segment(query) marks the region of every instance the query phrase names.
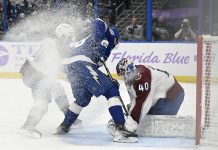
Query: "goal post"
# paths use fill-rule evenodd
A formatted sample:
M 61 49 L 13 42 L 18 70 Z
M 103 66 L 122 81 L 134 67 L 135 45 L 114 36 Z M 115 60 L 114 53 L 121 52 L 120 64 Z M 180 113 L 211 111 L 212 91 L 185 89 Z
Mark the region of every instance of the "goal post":
M 218 138 L 217 140 L 218 134 L 218 36 L 204 35 L 202 35 L 198 37 L 197 55 L 197 68 L 196 99 L 196 145 L 203 144 L 207 144 L 218 145 Z

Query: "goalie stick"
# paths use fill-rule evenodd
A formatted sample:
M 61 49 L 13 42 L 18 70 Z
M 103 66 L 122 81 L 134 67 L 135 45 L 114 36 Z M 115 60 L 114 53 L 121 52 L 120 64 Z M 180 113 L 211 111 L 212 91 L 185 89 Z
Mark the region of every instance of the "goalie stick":
M 107 66 L 106 65 L 106 64 L 103 58 L 101 58 L 101 61 L 105 68 L 108 74 L 111 81 L 112 83 L 113 81 L 113 79 L 111 74 Z M 122 99 L 120 95 L 118 97 L 120 101 L 125 112 L 124 115 L 127 116 L 128 116 L 128 112 Z

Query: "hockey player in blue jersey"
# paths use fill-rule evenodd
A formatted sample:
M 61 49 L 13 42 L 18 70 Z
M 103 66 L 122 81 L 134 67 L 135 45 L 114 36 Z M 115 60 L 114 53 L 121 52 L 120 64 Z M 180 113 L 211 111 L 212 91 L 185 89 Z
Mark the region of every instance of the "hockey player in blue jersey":
M 57 134 L 61 134 L 68 133 L 71 125 L 72 125 L 79 115 L 83 108 L 87 106 L 90 103 L 92 95 L 98 97 L 102 95 L 107 99 L 110 114 L 115 122 L 116 126 L 116 133 L 113 140 L 116 142 L 137 142 L 137 135 L 129 131 L 125 126 L 125 120 L 124 116 L 120 102 L 118 98 L 119 94 L 119 87 L 116 81 L 112 82 L 106 75 L 98 69 L 103 65 L 102 61 L 106 61 L 110 55 L 111 51 L 116 47 L 119 42 L 119 33 L 116 28 L 107 27 L 106 23 L 98 18 L 93 21 L 93 25 L 91 34 L 80 42 L 79 44 L 73 47 L 71 53 L 68 58 L 66 58 L 64 63 L 66 64 L 67 72 L 67 76 L 70 83 L 75 100 L 70 106 L 65 116 L 64 120 L 57 129 Z

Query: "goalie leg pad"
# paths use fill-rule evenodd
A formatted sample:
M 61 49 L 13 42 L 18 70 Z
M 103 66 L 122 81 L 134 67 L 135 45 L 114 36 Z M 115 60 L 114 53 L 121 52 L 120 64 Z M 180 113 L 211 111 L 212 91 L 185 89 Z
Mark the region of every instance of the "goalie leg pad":
M 140 136 L 159 137 L 180 137 L 193 138 L 195 137 L 195 133 L 194 118 L 191 116 L 183 116 L 165 115 L 147 115 L 139 124 L 137 130 L 137 134 L 142 135 Z

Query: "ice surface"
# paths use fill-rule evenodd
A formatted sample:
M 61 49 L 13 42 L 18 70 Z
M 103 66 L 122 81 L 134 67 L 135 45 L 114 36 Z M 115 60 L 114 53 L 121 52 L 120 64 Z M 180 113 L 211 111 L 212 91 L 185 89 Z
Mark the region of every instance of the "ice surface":
M 18 130 L 24 122 L 33 103 L 30 89 L 25 86 L 20 79 L 0 79 L 0 149 L 3 150 L 54 150 L 83 150 L 85 149 L 94 150 L 102 149 L 107 150 L 111 149 L 116 150 L 124 149 L 127 150 L 131 149 L 138 150 L 136 149 L 151 150 L 165 150 L 163 149 L 172 150 L 186 150 L 197 149 L 194 144 L 194 139 L 176 138 L 154 138 L 140 137 L 138 143 L 114 143 L 110 134 L 106 132 L 105 125 L 110 118 L 110 116 L 107 107 L 107 103 L 105 97 L 94 98 L 88 107 L 83 110 L 80 117 L 83 121 L 83 127 L 78 129 L 73 129 L 69 134 L 62 136 L 53 135 L 57 127 L 63 119 L 63 116 L 54 102 L 49 105 L 49 109 L 47 113 L 36 128 L 42 132 L 43 136 L 41 139 L 36 139 L 23 136 L 17 133 Z M 186 94 L 184 102 L 181 107 L 179 114 L 184 115 L 195 115 L 195 84 L 181 83 L 185 89 Z M 68 98 L 72 103 L 73 98 L 69 84 L 63 81 L 60 81 L 64 86 L 66 90 Z M 128 103 L 128 95 L 126 91 L 125 86 L 120 80 L 121 86 L 121 95 L 125 102 Z M 204 147 L 200 147 L 200 149 L 208 149 Z M 217 149 L 216 147 L 210 149 Z

